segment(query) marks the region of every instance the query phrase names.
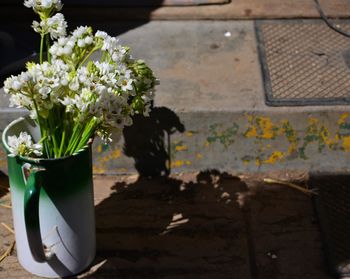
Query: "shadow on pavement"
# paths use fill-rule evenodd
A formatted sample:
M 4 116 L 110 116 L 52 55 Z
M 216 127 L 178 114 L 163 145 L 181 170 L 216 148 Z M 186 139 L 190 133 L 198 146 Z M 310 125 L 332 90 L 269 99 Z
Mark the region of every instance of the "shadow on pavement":
M 8 176 L 4 173 L 1 171 L 0 172 L 0 198 L 4 196 L 8 193 L 9 193 L 9 185 Z
M 246 191 L 247 187 L 239 178 L 213 170 L 201 172 L 196 176 L 195 181 L 186 181 L 165 177 L 151 179 L 141 178 L 132 183 L 118 183 L 114 185 L 112 194 L 96 206 L 97 246 L 97 262 L 102 259 L 108 260 L 94 275 L 97 279 L 106 276 L 124 278 L 163 278 L 167 276 L 179 278 L 232 278 L 232 274 L 239 278 L 249 278 L 249 271 L 244 217 L 236 199 L 238 193 Z

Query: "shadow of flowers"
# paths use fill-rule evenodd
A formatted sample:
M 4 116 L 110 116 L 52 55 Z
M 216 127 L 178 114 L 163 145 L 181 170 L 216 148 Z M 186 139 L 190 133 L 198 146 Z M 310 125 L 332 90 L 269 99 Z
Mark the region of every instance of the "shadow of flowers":
M 236 200 L 237 193 L 247 190 L 246 185 L 236 177 L 213 170 L 199 173 L 190 180 L 185 175 L 179 179 L 168 177 L 160 177 L 151 179 L 140 178 L 132 182 L 118 182 L 112 188 L 112 192 L 109 197 L 96 206 L 97 246 L 97 260 L 107 259 L 107 261 L 93 276 L 97 278 L 203 278 L 232 278 L 232 274 L 237 274 L 237 278 L 248 278 L 247 255 L 244 216 Z
M 129 157 L 133 158 L 135 162 L 135 168 L 141 176 L 148 177 L 167 176 L 170 174 L 171 156 L 170 148 L 171 144 L 171 135 L 177 132 L 184 133 L 185 128 L 176 114 L 171 110 L 165 107 L 154 107 L 150 113 L 149 117 L 144 117 L 136 114 L 133 118 L 133 125 L 124 128 L 123 133 L 125 141 L 124 146 L 124 154 Z

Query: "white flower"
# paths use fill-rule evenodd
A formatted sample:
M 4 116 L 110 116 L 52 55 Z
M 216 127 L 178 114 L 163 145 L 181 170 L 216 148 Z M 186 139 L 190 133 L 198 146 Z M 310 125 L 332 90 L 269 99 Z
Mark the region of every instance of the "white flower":
M 29 156 L 41 156 L 42 154 L 42 148 L 41 144 L 33 144 L 31 136 L 25 132 L 21 132 L 19 136 L 20 137 L 14 136 L 8 136 L 8 144 L 10 152 L 14 155 Z
M 32 8 L 36 5 L 36 1 L 34 0 L 27 0 L 25 1 L 24 2 L 24 6 L 26 6 L 28 8 Z
M 78 27 L 73 31 L 72 36 L 77 39 L 82 37 L 84 35 L 89 33 L 91 29 L 87 26 L 80 26 Z
M 25 6 L 28 8 L 33 8 L 37 13 L 37 11 L 48 10 L 52 8 L 53 8 L 57 11 L 61 10 L 63 5 L 62 6 L 61 0 L 25 0 L 24 2 L 24 6 Z
M 9 105 L 10 107 L 25 108 L 31 108 L 32 106 L 32 102 L 30 98 L 21 94 L 12 94 L 9 99 L 10 103 Z
M 129 91 L 133 89 L 132 83 L 133 81 L 132 79 L 126 80 L 128 79 L 123 79 L 121 83 L 121 89 L 124 91 L 130 90 Z
M 98 30 L 95 34 L 95 37 L 105 39 L 109 36 L 108 35 L 106 32 Z
M 77 91 L 79 88 L 79 82 L 78 77 L 74 77 L 70 82 L 69 85 L 69 89 L 73 91 Z
M 66 36 L 66 32 L 67 24 L 62 13 L 58 13 L 52 17 L 42 20 L 40 23 L 36 21 L 33 21 L 32 26 L 32 27 L 35 31 L 36 32 L 42 34 L 50 34 L 51 39 L 56 39 L 60 37 Z
M 50 34 L 51 39 L 56 39 L 60 37 L 62 37 L 66 35 L 67 22 L 66 22 L 64 17 L 63 14 L 59 13 L 58 13 L 54 15 L 54 16 L 47 19 L 48 31 Z

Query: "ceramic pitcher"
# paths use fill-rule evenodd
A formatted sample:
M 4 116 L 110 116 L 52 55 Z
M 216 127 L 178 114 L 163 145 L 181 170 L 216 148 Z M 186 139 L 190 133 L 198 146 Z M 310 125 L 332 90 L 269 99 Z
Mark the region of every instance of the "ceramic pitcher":
M 74 155 L 57 159 L 37 159 L 11 155 L 7 142 L 9 136 L 17 135 L 24 131 L 31 135 L 35 142 L 39 141 L 40 131 L 32 120 L 28 118 L 19 118 L 7 126 L 3 133 L 2 140 L 8 156 L 8 172 L 10 183 L 13 216 L 18 260 L 25 269 L 33 274 L 45 277 L 63 277 L 78 274 L 89 266 L 95 257 L 95 223 L 93 197 L 91 145 Z

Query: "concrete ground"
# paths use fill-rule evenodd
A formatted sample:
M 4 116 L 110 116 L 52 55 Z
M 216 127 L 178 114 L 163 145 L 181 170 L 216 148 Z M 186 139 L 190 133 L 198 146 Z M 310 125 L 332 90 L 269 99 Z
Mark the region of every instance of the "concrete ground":
M 94 176 L 97 241 L 97 255 L 92 268 L 76 278 L 246 278 L 283 279 L 299 278 L 322 279 L 331 278 L 326 271 L 317 222 L 314 215 L 310 197 L 301 192 L 285 186 L 262 183 L 265 177 L 293 181 L 304 188 L 308 177 L 303 173 L 268 173 L 256 175 L 242 175 L 238 177 L 230 174 L 216 171 L 199 172 L 173 175 L 168 178 L 150 179 L 139 179 L 137 175 L 129 176 Z M 11 209 L 3 206 L 10 206 L 10 194 L 6 191 L 7 176 L 1 176 L 0 207 L 1 224 L 0 229 L 0 256 L 12 243 L 15 237 L 4 225 L 12 226 Z M 21 268 L 16 258 L 16 248 L 0 264 L 0 278 L 39 278 L 31 275 Z
M 224 171 L 253 172 L 289 169 L 315 171 L 347 171 L 350 164 L 350 137 L 350 115 L 346 106 L 268 107 L 264 101 L 264 89 L 257 48 L 254 26 L 253 20 L 203 21 L 194 21 L 108 22 L 92 22 L 96 29 L 104 29 L 120 38 L 120 42 L 131 46 L 134 56 L 144 58 L 154 70 L 160 81 L 155 100 L 155 107 L 149 119 L 136 119 L 133 127 L 125 130 L 123 141 L 108 147 L 96 141 L 94 147 L 94 172 L 100 174 L 118 174 L 139 171 L 146 167 L 144 162 L 155 164 L 153 167 L 161 171 L 171 168 L 173 172 L 184 172 L 215 168 Z M 0 111 L 0 131 L 21 112 L 8 108 L 4 95 L 2 95 Z M 6 172 L 6 164 L 1 162 L 0 168 Z M 5 162 L 5 155 L 0 153 L 0 158 Z M 284 128 L 288 126 L 294 137 Z

